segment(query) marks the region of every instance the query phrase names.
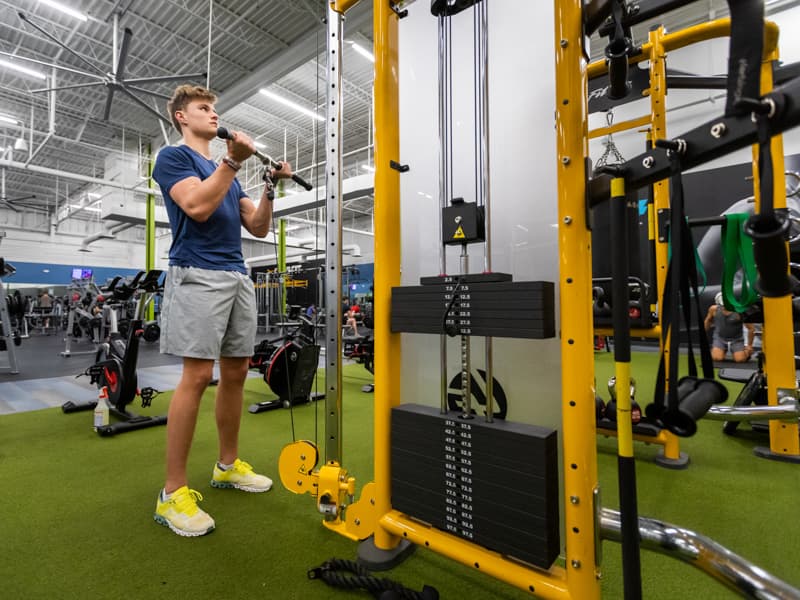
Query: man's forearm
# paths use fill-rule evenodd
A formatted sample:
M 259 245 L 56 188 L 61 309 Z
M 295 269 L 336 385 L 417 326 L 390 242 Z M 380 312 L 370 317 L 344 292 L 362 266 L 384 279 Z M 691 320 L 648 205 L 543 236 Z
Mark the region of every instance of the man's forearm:
M 272 217 L 273 202 L 268 191 L 268 186 L 266 186 L 254 214 L 252 224 L 254 231 L 261 237 L 267 236 L 269 229 Z
M 181 206 L 192 219 L 203 222 L 208 219 L 223 201 L 235 177 L 235 171 L 222 162 L 211 176 L 200 182 L 193 188 L 186 204 Z

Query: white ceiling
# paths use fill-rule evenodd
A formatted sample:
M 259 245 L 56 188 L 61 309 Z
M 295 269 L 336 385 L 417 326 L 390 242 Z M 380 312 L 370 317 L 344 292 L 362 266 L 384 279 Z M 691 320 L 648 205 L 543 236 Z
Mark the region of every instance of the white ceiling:
M 72 201 L 95 186 L 62 175 L 66 174 L 105 179 L 107 157 L 122 154 L 124 144 L 127 160 L 150 144 L 154 150 L 165 142 L 159 118 L 118 89 L 113 97 L 108 121 L 103 119 L 108 93 L 106 74 L 114 70 L 115 16 L 118 24 L 116 47 L 121 48 L 125 28 L 132 30 L 124 78 L 150 78 L 205 72 L 208 63 L 210 86 L 218 95 L 223 125 L 246 131 L 267 146 L 264 151 L 277 158 L 286 157 L 297 169 L 308 168 L 315 156 L 324 155 L 324 136 L 312 119 L 257 93 L 263 87 L 312 110 L 325 110 L 325 15 L 327 4 L 324 0 L 250 0 L 63 0 L 65 4 L 90 16 L 86 23 L 35 0 L 0 0 L 0 53 L 0 58 L 49 74 L 53 69 L 38 63 L 57 64 L 56 87 L 80 86 L 55 92 L 55 132 L 43 146 L 49 127 L 48 94 L 34 91 L 47 87 L 46 82 L 0 65 L 0 114 L 19 120 L 20 126 L 0 122 L 0 148 L 9 148 L 20 136 L 29 141 L 31 117 L 33 124 L 33 149 L 43 148 L 30 159 L 31 151 L 6 151 L 0 163 L 6 170 L 6 199 L 35 195 L 36 199 L 17 202 L 18 210 L 52 212 L 67 192 Z M 344 153 L 366 147 L 368 143 L 373 64 L 344 44 Z M 372 26 L 371 2 L 362 2 L 346 14 L 345 39 L 371 48 Z M 140 101 L 164 114 L 166 99 L 178 82 L 137 83 Z M 349 168 L 354 172 L 368 157 L 366 149 L 350 157 Z M 22 168 L 22 163 L 61 171 L 61 177 Z M 203 77 L 193 79 L 205 85 Z M 308 169 L 302 176 L 312 178 Z
M 309 181 L 315 177 L 309 167 L 324 155 L 324 134 L 311 119 L 258 93 L 264 87 L 307 108 L 323 112 L 325 101 L 325 0 L 63 0 L 67 5 L 90 16 L 86 23 L 58 11 L 39 0 L 0 0 L 0 53 L 13 55 L 15 62 L 50 74 L 52 69 L 34 62 L 57 64 L 56 87 L 79 86 L 55 92 L 55 130 L 45 145 L 49 122 L 48 94 L 35 92 L 47 83 L 0 66 L 0 114 L 19 120 L 20 126 L 0 122 L 0 172 L 5 171 L 6 200 L 32 195 L 37 197 L 15 204 L 22 213 L 54 214 L 57 206 L 76 201 L 98 188 L 85 178 L 108 179 L 107 158 L 124 154 L 127 161 L 149 144 L 154 150 L 165 142 L 161 123 L 151 112 L 119 91 L 114 94 L 108 121 L 103 119 L 109 90 L 102 79 L 114 68 L 115 24 L 118 20 L 116 48 L 122 44 L 124 27 L 132 31 L 124 74 L 126 78 L 150 78 L 204 72 L 210 61 L 209 84 L 220 96 L 218 104 L 225 126 L 246 131 L 266 145 L 266 152 L 277 158 L 286 157 Z M 369 160 L 373 65 L 345 43 L 343 62 L 345 176 L 365 173 L 359 168 Z M 700 0 L 664 16 L 663 21 L 670 31 L 727 14 L 726 0 Z M 347 13 L 344 39 L 372 48 L 372 2 L 362 1 Z M 164 113 L 165 100 L 176 82 L 139 83 L 141 101 Z M 350 200 L 349 222 L 370 221 L 372 198 Z M 33 126 L 32 150 L 5 150 L 21 137 L 29 141 L 31 121 Z M 799 0 L 769 0 L 768 11 L 797 5 Z M 604 40 L 593 40 L 593 55 L 602 56 Z M 641 42 L 648 26 L 636 26 L 634 32 Z M 75 218 L 97 218 L 83 210 Z M 11 213 L 0 203 L 0 218 Z M 48 219 L 37 220 L 46 228 Z M 94 77 L 64 69 L 94 74 Z M 315 219 L 312 213 L 301 217 Z

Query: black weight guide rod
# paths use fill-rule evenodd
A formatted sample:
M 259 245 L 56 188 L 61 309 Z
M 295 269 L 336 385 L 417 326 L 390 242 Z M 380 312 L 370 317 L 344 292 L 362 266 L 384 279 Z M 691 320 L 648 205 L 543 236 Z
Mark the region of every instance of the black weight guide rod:
M 546 281 L 514 282 L 510 274 L 492 272 L 491 265 L 488 104 L 488 1 L 433 2 L 431 9 L 439 24 L 440 248 L 440 274 L 421 278 L 420 285 L 392 288 L 391 331 L 440 335 L 441 407 L 404 404 L 392 410 L 391 486 L 393 507 L 453 535 L 548 569 L 560 553 L 557 432 L 546 427 L 502 421 L 493 411 L 491 337 L 542 339 L 555 337 L 554 284 Z M 453 197 L 452 160 L 451 17 L 471 6 L 473 10 L 476 103 L 475 202 Z M 475 335 L 486 337 L 486 419 L 477 418 L 472 406 L 470 339 Z M 448 411 L 447 337 L 460 336 L 462 410 Z M 469 273 L 468 244 L 484 244 L 484 273 Z M 446 275 L 446 246 L 461 247 L 459 275 Z

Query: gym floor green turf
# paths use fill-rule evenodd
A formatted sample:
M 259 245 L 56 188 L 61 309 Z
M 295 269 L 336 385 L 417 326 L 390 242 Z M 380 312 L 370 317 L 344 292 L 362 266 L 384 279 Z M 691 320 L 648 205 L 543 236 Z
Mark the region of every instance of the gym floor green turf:
M 211 388 L 204 397 L 189 464 L 190 484 L 205 496 L 202 505 L 216 520 L 217 530 L 203 538 L 183 539 L 151 520 L 156 496 L 163 481 L 165 428 L 148 429 L 100 439 L 91 429 L 92 413 L 63 414 L 58 408 L 0 416 L 0 470 L 4 487 L 0 500 L 0 586 L 2 597 L 11 599 L 164 598 L 241 598 L 314 599 L 371 597 L 365 592 L 337 590 L 307 576 L 307 571 L 332 557 L 355 559 L 356 544 L 324 528 L 310 496 L 297 496 L 285 490 L 278 480 L 277 459 L 283 445 L 292 441 L 291 418 L 298 439 L 322 439 L 323 403 L 243 416 L 240 455 L 276 481 L 273 490 L 263 495 L 210 488 L 209 481 L 217 449 Z M 788 582 L 800 588 L 797 551 L 800 528 L 797 512 L 800 466 L 754 458 L 752 448 L 760 442 L 752 437 L 733 438 L 722 435 L 720 423 L 702 422 L 695 437 L 682 441 L 681 448 L 692 457 L 688 470 L 668 471 L 651 462 L 659 447 L 636 444 L 640 515 L 654 517 L 705 534 Z M 407 562 L 379 576 L 392 578 L 417 591 L 425 584 L 436 587 L 442 599 L 517 599 L 530 595 L 420 548 Z M 356 477 L 359 487 L 371 479 L 373 395 L 360 392 L 360 387 L 372 379 L 360 365 L 344 367 L 343 457 L 345 466 Z M 737 597 L 707 576 L 670 558 L 642 551 L 644 598 L 652 599 Z M 603 506 L 617 508 L 615 438 L 597 438 Z M 604 541 L 602 586 L 605 598 L 622 598 L 620 546 Z M 651 393 L 657 354 L 636 354 L 633 371 L 641 400 Z M 254 379 L 246 383 L 245 405 L 272 397 L 262 380 Z M 612 354 L 597 354 L 597 382 L 605 382 L 613 370 Z M 164 414 L 169 393 L 157 397 L 147 413 Z

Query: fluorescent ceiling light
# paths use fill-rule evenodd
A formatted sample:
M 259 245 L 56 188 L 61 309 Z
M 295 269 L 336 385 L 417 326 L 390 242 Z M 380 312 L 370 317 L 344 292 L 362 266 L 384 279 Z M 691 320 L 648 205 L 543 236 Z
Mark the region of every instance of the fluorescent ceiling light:
M 277 95 L 266 89 L 263 88 L 258 91 L 265 96 L 277 102 L 282 104 L 310 117 L 323 122 L 325 118 L 311 110 L 282 97 Z
M 362 164 L 361 167 L 363 169 L 369 172 L 375 172 L 375 168 L 372 166 L 366 164 Z
M 266 144 L 263 143 L 258 141 L 254 141 L 254 144 L 256 148 L 264 149 L 266 148 Z
M 8 116 L 2 115 L 0 115 L 0 122 L 18 125 L 20 124 L 19 120 L 13 118 Z
M 81 205 L 69 204 L 69 208 L 76 209 L 81 209 L 94 212 L 100 212 L 103 210 L 100 208 Z
M 359 54 L 371 62 L 375 62 L 374 54 L 369 51 L 357 43 L 355 42 L 351 42 L 352 48 Z
M 39 0 L 39 2 L 64 13 L 75 18 L 85 22 L 88 21 L 88 15 L 67 6 L 61 3 L 54 0 Z
M 42 80 L 46 79 L 46 75 L 36 70 L 25 67 L 20 65 L 15 62 L 9 61 L 4 59 L 0 59 L 0 66 L 9 69 L 14 70 L 19 72 Z
M 88 191 L 87 196 L 88 198 L 93 199 L 97 199 L 101 198 L 101 195 L 97 193 L 89 192 Z

